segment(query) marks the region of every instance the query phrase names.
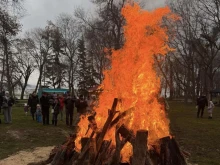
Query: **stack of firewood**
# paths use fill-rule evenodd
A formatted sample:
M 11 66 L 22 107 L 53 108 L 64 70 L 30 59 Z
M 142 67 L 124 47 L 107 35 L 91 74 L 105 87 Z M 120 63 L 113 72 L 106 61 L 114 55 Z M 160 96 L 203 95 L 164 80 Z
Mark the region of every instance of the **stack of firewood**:
M 117 124 L 121 118 L 122 118 L 132 110 L 130 109 L 121 114 L 117 113 L 116 108 L 119 99 L 115 98 L 107 119 L 101 131 L 97 129 L 97 125 L 94 116 L 87 117 L 90 123 L 89 128 L 93 131 L 89 138 L 82 138 L 81 141 L 82 148 L 80 152 L 75 151 L 75 144 L 76 134 L 72 135 L 59 147 L 54 148 L 48 160 L 44 162 L 41 162 L 42 165 L 50 163 L 53 165 L 117 165 L 121 164 L 142 165 L 187 165 L 183 154 L 174 138 L 170 137 L 170 136 L 159 139 L 158 144 L 160 145 L 150 146 L 150 148 L 147 144 L 148 134 L 148 130 L 140 130 L 136 132 L 136 136 L 131 130 L 128 130 L 124 125 L 120 125 L 120 127 L 116 127 L 115 137 L 116 143 L 115 147 L 111 143 L 111 141 L 104 140 L 105 135 L 109 129 Z M 126 143 L 131 143 L 133 147 L 133 155 L 128 163 L 122 163 L 120 153 L 122 149 Z M 120 134 L 122 138 L 120 138 Z M 118 114 L 118 116 L 115 115 Z

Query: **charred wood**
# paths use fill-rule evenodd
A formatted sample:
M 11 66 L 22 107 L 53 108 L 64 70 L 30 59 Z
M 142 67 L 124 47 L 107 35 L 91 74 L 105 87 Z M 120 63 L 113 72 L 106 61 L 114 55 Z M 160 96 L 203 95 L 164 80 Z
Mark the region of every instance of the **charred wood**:
M 160 150 L 160 164 L 163 165 L 186 165 L 186 162 L 184 156 L 183 156 L 177 143 L 174 138 L 170 138 L 169 136 L 164 138 L 163 138 L 159 141 L 161 141 Z
M 116 97 L 113 102 L 111 110 L 110 109 L 108 117 L 105 123 L 101 132 L 100 133 L 98 138 L 97 139 L 97 151 L 98 153 L 101 151 L 99 151 L 101 147 L 103 141 L 107 131 L 108 131 L 110 125 L 116 113 L 116 109 L 118 101 L 118 100 Z M 96 155 L 96 161 L 98 157 Z
M 137 131 L 135 140 L 133 144 L 133 154 L 132 165 L 153 165 L 149 157 L 147 145 L 148 131 L 144 130 L 140 130 L 138 131 Z
M 109 152 L 107 152 L 110 146 L 111 142 L 112 141 L 108 141 L 104 140 L 99 151 L 97 155 L 97 159 L 95 161 L 94 165 L 100 165 L 104 164 L 104 163 L 107 159 L 108 155 L 106 154 Z

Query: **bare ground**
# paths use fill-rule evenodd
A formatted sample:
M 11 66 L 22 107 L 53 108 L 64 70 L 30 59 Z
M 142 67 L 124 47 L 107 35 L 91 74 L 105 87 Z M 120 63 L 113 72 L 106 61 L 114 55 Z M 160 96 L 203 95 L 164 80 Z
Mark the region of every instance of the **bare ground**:
M 52 146 L 48 147 L 38 147 L 33 150 L 29 151 L 21 151 L 16 154 L 9 157 L 5 159 L 1 160 L 0 161 L 0 165 L 27 165 L 28 163 L 37 162 L 39 162 L 48 159 L 49 155 L 51 151 L 54 147 L 55 146 Z

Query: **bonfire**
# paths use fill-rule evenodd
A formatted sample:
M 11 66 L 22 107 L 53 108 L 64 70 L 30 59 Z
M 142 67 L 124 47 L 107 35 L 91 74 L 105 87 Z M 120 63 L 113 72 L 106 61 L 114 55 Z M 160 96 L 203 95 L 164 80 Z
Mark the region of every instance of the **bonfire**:
M 86 116 L 82 116 L 78 125 L 79 131 L 68 138 L 68 139 L 61 147 L 57 147 L 51 155 L 50 161 L 54 164 L 93 165 L 115 165 L 119 164 L 146 165 L 182 165 L 186 164 L 185 160 L 174 138 L 170 135 L 169 126 L 169 121 L 166 114 L 164 105 L 159 102 L 160 86 L 160 80 L 155 70 L 154 58 L 158 55 L 164 57 L 171 50 L 167 44 L 168 40 L 167 31 L 166 27 L 162 26 L 162 21 L 164 17 L 173 17 L 168 7 L 156 9 L 155 11 L 146 11 L 141 9 L 137 3 L 128 4 L 122 9 L 122 14 L 126 20 L 126 24 L 124 27 L 124 32 L 125 42 L 123 48 L 119 50 L 112 50 L 111 61 L 111 69 L 104 71 L 104 80 L 100 86 L 102 91 L 99 97 L 99 102 L 98 106 L 94 108 L 96 115 L 87 114 Z

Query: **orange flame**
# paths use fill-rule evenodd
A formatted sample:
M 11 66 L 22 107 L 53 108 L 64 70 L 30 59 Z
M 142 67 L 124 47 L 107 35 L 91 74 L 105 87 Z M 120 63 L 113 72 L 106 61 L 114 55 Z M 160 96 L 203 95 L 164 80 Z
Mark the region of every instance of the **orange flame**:
M 96 118 L 97 125 L 102 128 L 108 116 L 108 109 L 110 109 L 114 98 L 118 98 L 122 100 L 116 109 L 121 113 L 131 108 L 134 108 L 129 114 L 129 116 L 124 117 L 121 122 L 129 129 L 133 130 L 135 132 L 141 129 L 146 129 L 149 133 L 148 142 L 149 144 L 153 143 L 160 138 L 167 136 L 169 136 L 169 121 L 166 117 L 164 106 L 158 102 L 158 96 L 160 88 L 160 80 L 155 72 L 154 63 L 154 56 L 159 54 L 162 55 L 166 55 L 171 50 L 167 44 L 168 39 L 166 27 L 161 28 L 162 22 L 162 18 L 171 13 L 168 7 L 158 9 L 151 12 L 141 10 L 137 3 L 132 5 L 127 4 L 122 10 L 122 13 L 126 20 L 126 24 L 124 28 L 125 43 L 123 49 L 113 51 L 111 59 L 112 63 L 111 69 L 104 71 L 104 76 L 105 78 L 101 85 L 103 91 L 100 95 L 99 100 L 99 106 L 95 109 L 97 113 Z M 80 139 L 85 136 L 85 133 L 88 127 L 88 122 L 86 118 L 83 118 L 79 124 L 80 130 L 76 142 L 77 147 L 80 148 Z M 106 141 L 110 139 L 114 141 L 115 137 L 115 128 L 108 131 L 105 137 Z

